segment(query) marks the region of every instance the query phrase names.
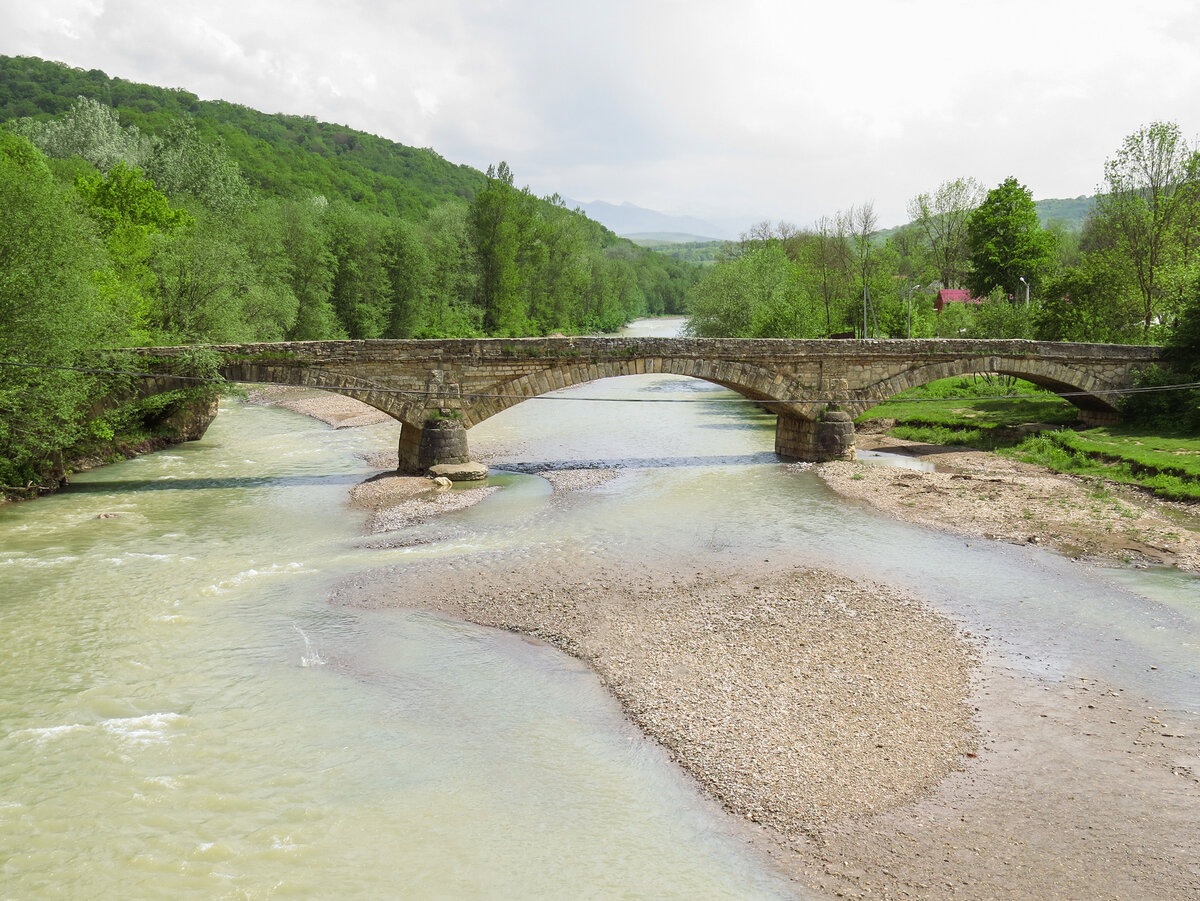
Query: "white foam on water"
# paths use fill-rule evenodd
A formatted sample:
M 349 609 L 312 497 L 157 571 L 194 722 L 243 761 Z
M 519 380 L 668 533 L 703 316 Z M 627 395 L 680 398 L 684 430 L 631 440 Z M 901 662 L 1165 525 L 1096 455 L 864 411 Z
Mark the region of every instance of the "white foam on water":
M 326 662 L 315 648 L 306 633 L 293 623 L 293 627 L 298 634 L 302 637 L 305 645 L 305 649 L 301 656 L 301 665 L 305 667 L 325 665 Z
M 75 723 L 49 727 L 32 728 L 14 731 L 10 736 L 14 738 L 33 740 L 39 744 L 43 744 L 51 740 L 71 733 L 89 728 L 86 724 Z
M 168 739 L 166 733 L 169 726 L 183 718 L 181 714 L 169 712 L 134 717 L 116 718 L 103 721 L 100 725 L 105 731 L 125 742 L 140 746 L 166 743 Z
M 205 588 L 202 593 L 209 595 L 218 594 L 238 588 L 260 577 L 301 573 L 315 572 L 315 570 L 305 568 L 304 564 L 296 562 L 285 564 L 274 564 L 263 569 L 251 568 Z
M 0 562 L 0 565 L 9 565 L 13 564 L 29 566 L 39 568 L 58 566 L 64 564 L 78 561 L 80 557 L 72 555 L 65 555 L 59 557 L 44 559 L 39 559 L 27 556 L 17 557 L 12 557 Z

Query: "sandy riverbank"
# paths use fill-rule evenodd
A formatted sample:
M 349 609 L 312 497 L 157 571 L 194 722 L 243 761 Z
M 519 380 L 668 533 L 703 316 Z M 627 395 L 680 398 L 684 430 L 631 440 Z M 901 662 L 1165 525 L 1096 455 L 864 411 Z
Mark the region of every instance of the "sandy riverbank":
M 1033 543 L 1051 547 L 1071 557 L 1138 564 L 1169 565 L 1193 572 L 1200 572 L 1200 509 L 1158 500 L 1148 494 L 1111 483 L 1063 475 L 987 452 L 919 444 L 879 435 L 859 435 L 859 447 L 903 454 L 936 465 L 938 471 L 930 472 L 845 462 L 821 464 L 815 470 L 837 493 L 873 507 L 893 517 L 950 532 L 1022 544 Z
M 1092 674 L 1064 682 L 1044 681 L 1003 668 L 979 637 L 967 635 L 921 601 L 885 585 L 759 560 L 743 569 L 714 570 L 707 561 L 676 561 L 671 571 L 632 570 L 618 562 L 522 549 L 501 554 L 480 554 L 357 575 L 337 589 L 334 603 L 371 606 L 413 606 L 541 638 L 587 661 L 641 727 L 738 818 L 736 827 L 800 883 L 839 897 L 881 899 L 1184 899 L 1200 896 L 1200 724 L 1192 717 L 1169 716 Z M 1001 460 L 946 454 L 955 471 L 928 474 L 844 464 L 821 467 L 822 478 L 847 495 L 923 524 L 1023 543 L 1030 538 L 1083 555 L 1188 561 L 1195 537 L 1154 520 L 1155 502 L 1134 509 L 1124 497 L 1093 496 L 1082 483 L 1067 491 L 1056 477 Z M 402 518 L 430 500 L 428 481 L 384 477 L 358 487 L 355 503 Z M 584 489 L 612 474 L 545 473 L 561 490 Z M 1164 522 L 1186 514 L 1165 506 Z M 883 495 L 897 496 L 894 511 L 884 506 Z

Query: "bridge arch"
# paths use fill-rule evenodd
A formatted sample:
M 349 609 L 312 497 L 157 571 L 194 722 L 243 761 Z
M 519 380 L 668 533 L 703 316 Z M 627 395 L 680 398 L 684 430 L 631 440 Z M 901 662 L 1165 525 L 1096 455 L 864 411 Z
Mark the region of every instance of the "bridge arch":
M 801 390 L 795 379 L 785 378 L 774 372 L 750 363 L 692 358 L 632 357 L 628 359 L 552 366 L 539 371 L 519 376 L 498 384 L 488 397 L 463 399 L 463 425 L 469 428 L 526 400 L 559 390 L 602 379 L 643 374 L 658 374 L 690 377 L 716 384 L 757 402 L 776 414 L 805 419 L 812 418 L 814 405 L 791 403 Z
M 1063 399 L 1082 410 L 1087 418 L 1099 421 L 1110 421 L 1119 415 L 1119 408 L 1106 392 L 1116 387 L 1103 381 L 1094 374 L 1056 361 L 1009 357 L 988 356 L 950 360 L 914 367 L 866 387 L 858 397 L 843 406 L 855 417 L 903 392 L 938 380 L 974 374 L 992 373 L 1020 378 L 1060 395 L 1071 394 Z
M 370 380 L 327 369 L 289 364 L 272 363 L 268 364 L 241 362 L 224 363 L 219 368 L 220 375 L 229 382 L 275 384 L 317 389 L 344 395 L 359 401 L 395 419 L 403 425 L 419 426 L 424 408 L 424 398 L 416 402 L 393 391 L 384 389 Z

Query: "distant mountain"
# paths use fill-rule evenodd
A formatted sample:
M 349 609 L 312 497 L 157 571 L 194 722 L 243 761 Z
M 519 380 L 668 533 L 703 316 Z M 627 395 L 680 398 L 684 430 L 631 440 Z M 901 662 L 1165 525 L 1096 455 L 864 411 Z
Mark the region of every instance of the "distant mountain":
M 599 222 L 615 233 L 645 247 L 660 249 L 663 245 L 680 244 L 695 244 L 714 241 L 737 240 L 750 221 L 712 221 L 690 216 L 673 216 L 625 202 L 618 205 L 601 201 L 586 203 L 568 200 L 567 205 L 572 208 L 578 207 L 590 218 Z M 1043 227 L 1052 221 L 1061 223 L 1067 231 L 1076 232 L 1082 231 L 1086 219 L 1094 207 L 1096 198 L 1092 196 L 1080 196 L 1075 198 L 1038 200 L 1034 202 Z M 879 237 L 883 240 L 906 225 L 879 231 Z
M 738 230 L 729 223 L 722 224 L 690 216 L 675 216 L 640 207 L 627 202 L 617 205 L 602 201 L 586 203 L 568 200 L 567 207 L 578 207 L 590 218 L 601 223 L 620 236 L 677 234 L 680 242 L 689 242 L 713 240 L 731 240 L 737 238 Z
M 709 243 L 722 243 L 724 242 L 698 235 L 675 232 L 650 232 L 646 233 L 634 233 L 621 235 L 639 246 L 651 248 L 656 248 L 673 245 Z
M 1063 223 L 1067 231 L 1077 232 L 1082 230 L 1087 217 L 1095 207 L 1096 196 L 1081 196 L 1071 199 L 1049 199 L 1036 201 L 1035 205 L 1041 222 L 1044 226 L 1052 221 L 1058 221 Z

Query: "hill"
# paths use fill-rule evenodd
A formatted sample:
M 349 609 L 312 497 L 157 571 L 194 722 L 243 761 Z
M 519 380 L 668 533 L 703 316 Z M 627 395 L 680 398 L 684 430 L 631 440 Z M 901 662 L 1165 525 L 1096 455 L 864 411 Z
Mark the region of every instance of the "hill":
M 287 199 L 321 195 L 332 201 L 340 199 L 387 214 L 414 215 L 453 200 L 470 200 L 486 182 L 484 174 L 470 167 L 449 162 L 431 149 L 413 148 L 340 125 L 321 122 L 312 117 L 265 113 L 224 101 L 204 101 L 188 91 L 141 84 L 110 76 L 97 69 L 86 70 L 36 58 L 0 56 L 0 121 L 26 116 L 47 117 L 66 112 L 80 95 L 101 102 L 118 110 L 123 125 L 132 125 L 149 135 L 159 134 L 182 116 L 191 116 L 203 138 L 221 140 L 251 186 Z
M 1049 199 L 1036 201 L 1035 205 L 1043 227 L 1052 222 L 1061 222 L 1067 231 L 1081 232 L 1088 216 L 1095 206 L 1096 196 L 1082 196 L 1070 199 Z

